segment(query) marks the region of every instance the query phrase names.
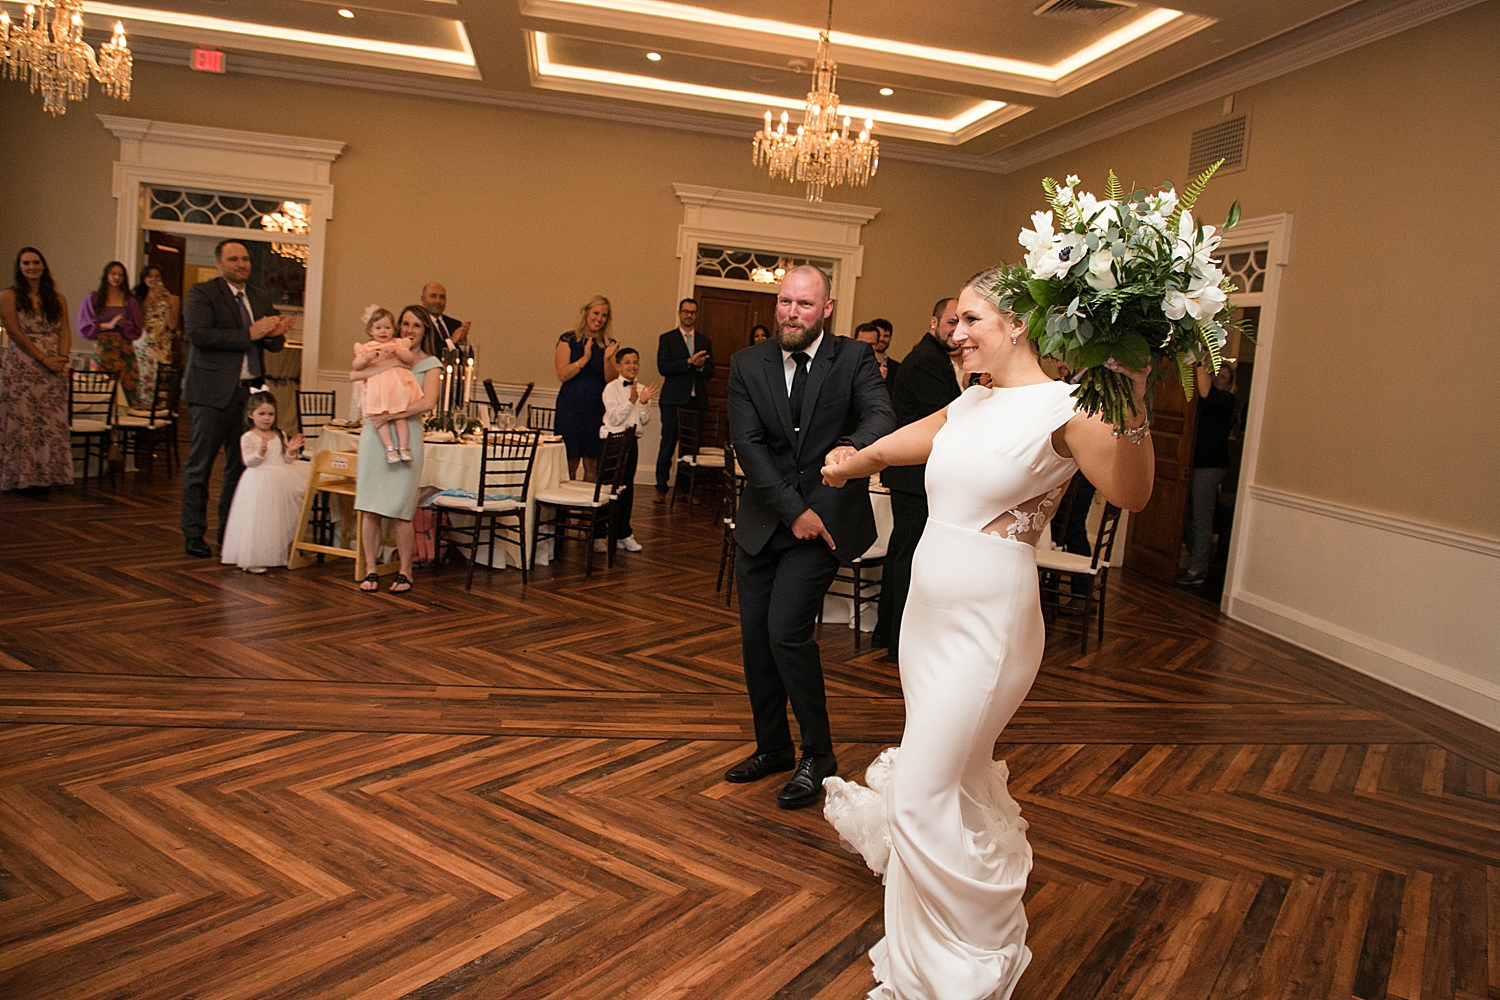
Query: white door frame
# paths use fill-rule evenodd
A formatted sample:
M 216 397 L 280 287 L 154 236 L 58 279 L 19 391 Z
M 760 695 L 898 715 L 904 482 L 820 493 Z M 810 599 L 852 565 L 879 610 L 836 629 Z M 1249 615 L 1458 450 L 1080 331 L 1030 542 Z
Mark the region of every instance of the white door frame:
M 1241 549 L 1252 533 L 1249 529 L 1250 494 L 1256 482 L 1266 394 L 1269 380 L 1278 312 L 1278 298 L 1283 269 L 1288 264 L 1292 216 L 1285 213 L 1242 221 L 1225 235 L 1220 248 L 1221 256 L 1234 249 L 1265 244 L 1268 249 L 1264 290 L 1260 297 L 1260 318 L 1255 341 L 1255 368 L 1246 418 L 1235 506 L 1235 516 L 1220 608 L 1226 615 L 1241 590 Z
M 100 114 L 97 118 L 120 142 L 120 154 L 113 170 L 113 194 L 117 201 L 115 258 L 125 264 L 132 277 L 140 272 L 145 229 L 150 223 L 144 212 L 146 187 L 162 186 L 248 195 L 273 200 L 297 200 L 309 204 L 308 260 L 303 315 L 302 385 L 317 386 L 323 275 L 327 225 L 333 215 L 333 186 L 330 182 L 331 164 L 346 147 L 342 142 L 146 120 Z M 257 235 L 252 230 L 164 223 L 159 229 L 180 233 L 198 231 L 223 238 Z
M 843 304 L 835 310 L 833 333 L 840 336 L 851 336 L 856 282 L 862 271 L 863 248 L 860 242 L 861 228 L 880 212 L 880 208 L 834 203 L 820 204 L 794 198 L 677 183 L 672 188 L 684 207 L 683 221 L 678 231 L 679 299 L 692 297 L 694 285 L 704 283 L 695 273 L 699 246 L 703 244 L 833 261 L 833 300 Z M 775 292 L 774 285 L 754 286 L 755 291 Z

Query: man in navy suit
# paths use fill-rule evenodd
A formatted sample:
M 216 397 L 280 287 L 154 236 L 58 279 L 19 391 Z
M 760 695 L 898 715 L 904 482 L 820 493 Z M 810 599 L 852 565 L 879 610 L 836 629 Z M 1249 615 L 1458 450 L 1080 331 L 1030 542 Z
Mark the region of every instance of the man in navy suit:
M 679 302 L 679 326 L 660 335 L 657 357 L 657 367 L 664 380 L 660 391 L 661 435 L 656 467 L 656 503 L 663 503 L 667 494 L 669 477 L 678 440 L 679 419 L 701 419 L 701 413 L 709 408 L 708 384 L 715 374 L 712 346 L 708 336 L 696 331 L 698 304 L 692 297 Z
M 247 285 L 253 265 L 247 247 L 237 240 L 222 240 L 216 247 L 214 261 L 220 277 L 190 287 L 183 308 L 184 332 L 190 346 L 182 397 L 189 405 L 191 430 L 189 458 L 183 468 L 181 526 L 187 554 L 203 557 L 212 555 L 206 543 L 208 479 L 218 450 L 224 450 L 225 466 L 218 513 L 219 537 L 222 541 L 233 495 L 244 468 L 239 441 L 245 427 L 245 411 L 251 389 L 263 385 L 263 351 L 279 352 L 294 321 L 277 313 L 265 291 Z
M 895 419 L 871 346 L 829 333 L 823 328 L 833 309 L 829 279 L 821 270 L 806 264 L 786 273 L 777 298 L 777 337 L 733 354 L 728 390 L 729 423 L 736 454 L 746 478 L 735 525 L 743 661 L 757 739 L 756 752 L 726 773 L 728 782 L 749 782 L 796 767 L 796 772 L 777 798 L 783 808 L 798 808 L 820 798 L 823 779 L 836 773 L 819 652 L 814 633 L 817 612 L 841 562 L 863 556 L 878 535 L 865 480 L 855 480 L 836 490 L 822 483 L 821 468 L 839 461 L 894 429 Z M 788 700 L 799 724 L 802 758 L 796 761 L 786 712 Z

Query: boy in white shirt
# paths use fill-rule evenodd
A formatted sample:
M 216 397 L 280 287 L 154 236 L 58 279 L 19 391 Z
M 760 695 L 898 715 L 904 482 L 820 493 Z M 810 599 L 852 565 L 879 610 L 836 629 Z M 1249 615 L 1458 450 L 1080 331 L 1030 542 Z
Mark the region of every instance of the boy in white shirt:
M 607 384 L 603 390 L 604 418 L 600 431 L 601 438 L 634 428 L 634 436 L 629 438 L 625 459 L 624 487 L 615 504 L 615 531 L 617 549 L 638 553 L 643 548 L 634 538 L 630 521 L 633 505 L 633 488 L 638 459 L 637 440 L 650 419 L 649 401 L 655 396 L 654 387 L 637 382 L 640 366 L 639 352 L 635 348 L 623 347 L 614 354 L 619 377 Z

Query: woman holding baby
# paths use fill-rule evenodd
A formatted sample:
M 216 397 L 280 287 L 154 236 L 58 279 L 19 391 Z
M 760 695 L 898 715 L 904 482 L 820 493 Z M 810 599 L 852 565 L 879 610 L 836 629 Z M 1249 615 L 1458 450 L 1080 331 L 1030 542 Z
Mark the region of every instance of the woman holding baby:
M 367 310 L 366 325 L 370 343 L 357 345 L 351 381 L 380 385 L 379 391 L 366 391 L 363 407 L 365 418 L 360 440 L 355 506 L 359 516 L 362 551 L 366 573 L 358 587 L 369 594 L 378 590 L 377 560 L 381 543 L 380 523 L 383 516 L 393 519 L 400 567 L 388 590 L 393 594 L 411 591 L 415 535 L 412 520 L 415 513 L 423 463 L 421 415 L 436 406 L 442 365 L 436 355 L 436 333 L 425 310 L 416 304 L 403 309 L 393 326 L 390 313 L 380 309 Z

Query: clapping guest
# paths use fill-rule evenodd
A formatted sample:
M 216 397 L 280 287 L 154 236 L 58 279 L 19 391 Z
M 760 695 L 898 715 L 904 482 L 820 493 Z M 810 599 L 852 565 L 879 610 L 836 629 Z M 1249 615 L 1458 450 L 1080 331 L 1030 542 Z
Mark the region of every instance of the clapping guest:
M 665 503 L 674 455 L 679 442 L 679 419 L 701 421 L 701 414 L 709 408 L 708 385 L 715 373 L 712 344 L 707 336 L 697 331 L 698 303 L 692 297 L 679 301 L 677 327 L 660 335 L 658 342 L 657 367 L 664 380 L 658 405 L 661 413 L 661 436 L 655 471 L 656 504 Z
M 69 418 L 69 334 L 67 301 L 56 289 L 44 256 L 33 247 L 24 247 L 16 257 L 12 287 L 0 293 L 0 320 L 9 336 L 0 366 L 0 490 L 14 490 L 29 495 L 45 495 L 53 485 L 66 485 L 74 480 Z
M 603 390 L 606 383 L 616 378 L 615 355 L 619 343 L 610 337 L 612 311 L 609 299 L 596 294 L 582 306 L 576 328 L 561 335 L 555 349 L 555 369 L 562 385 L 558 393 L 556 409 L 556 431 L 563 438 L 571 477 L 578 480 L 581 465 L 584 479 L 594 480 L 601 446 L 599 432 L 604 417 Z
M 447 303 L 446 287 L 436 282 L 432 282 L 423 287 L 419 302 L 426 311 L 436 333 L 441 350 L 440 358 L 443 362 L 462 365 L 473 356 L 473 348 L 468 339 L 471 322 L 458 320 L 445 314 Z
M 616 433 L 633 432 L 628 438 L 622 489 L 615 502 L 615 533 L 617 549 L 638 553 L 643 547 L 634 539 L 631 518 L 633 503 L 633 486 L 638 464 L 638 440 L 650 419 L 649 401 L 655 397 L 655 389 L 639 382 L 640 357 L 637 349 L 625 347 L 618 350 L 615 357 L 620 376 L 606 385 L 603 394 L 605 413 L 600 438 Z
M 895 378 L 901 363 L 894 358 L 888 358 L 887 353 L 892 342 L 894 330 L 892 323 L 886 319 L 878 317 L 870 321 L 879 331 L 879 336 L 873 347 L 877 360 L 881 365 L 885 375 L 888 391 L 893 390 Z
M 150 406 L 155 394 L 157 369 L 160 364 L 172 364 L 180 331 L 181 315 L 181 301 L 167 289 L 159 265 L 147 264 L 134 291 L 142 313 L 144 332 L 142 338 L 135 344 L 135 355 L 139 378 L 139 398 L 144 406 Z
M 144 325 L 140 305 L 130 293 L 127 272 L 123 264 L 112 260 L 103 270 L 97 291 L 83 297 L 77 319 L 78 332 L 82 338 L 95 342 L 95 354 L 90 360 L 91 370 L 116 373 L 128 400 L 138 400 L 139 382 L 134 343 L 143 335 Z
M 881 331 L 872 321 L 857 326 L 854 332 L 855 338 L 861 342 L 869 344 L 874 350 L 880 339 Z M 888 395 L 891 391 L 892 381 L 888 367 L 888 361 L 876 351 L 876 358 L 882 380 L 886 386 Z

